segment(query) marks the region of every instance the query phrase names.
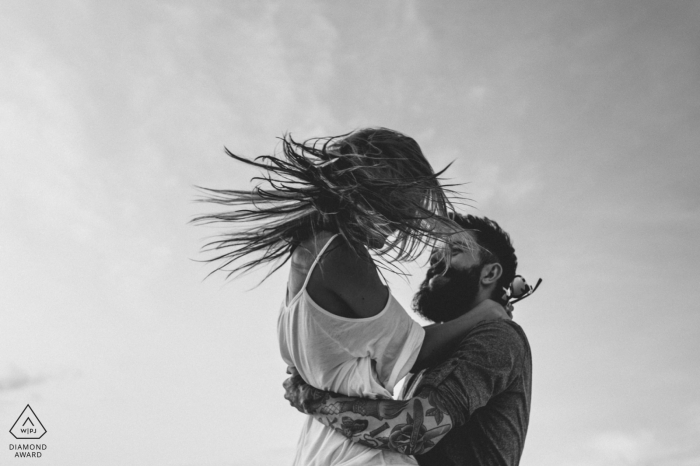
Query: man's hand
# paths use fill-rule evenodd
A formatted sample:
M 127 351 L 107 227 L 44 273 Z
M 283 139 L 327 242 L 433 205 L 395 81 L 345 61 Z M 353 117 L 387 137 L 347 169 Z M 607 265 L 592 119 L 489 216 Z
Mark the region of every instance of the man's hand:
M 318 408 L 330 395 L 330 393 L 319 390 L 307 384 L 294 368 L 291 368 L 289 372 L 293 375 L 282 383 L 285 390 L 284 398 L 289 401 L 291 406 L 295 407 L 299 411 L 305 414 L 314 414 Z
M 290 405 L 294 407 L 298 410 L 303 413 L 304 412 L 300 400 L 300 386 L 305 384 L 302 378 L 297 373 L 288 378 L 283 382 L 283 386 L 285 390 L 284 398 L 289 401 Z

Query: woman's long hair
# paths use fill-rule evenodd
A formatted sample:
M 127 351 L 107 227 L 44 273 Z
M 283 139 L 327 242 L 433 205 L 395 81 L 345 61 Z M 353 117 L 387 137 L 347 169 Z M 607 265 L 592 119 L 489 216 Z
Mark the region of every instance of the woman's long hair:
M 366 128 L 343 135 L 310 139 L 299 143 L 289 135 L 282 137 L 282 155 L 264 155 L 251 160 L 226 151 L 233 159 L 261 169 L 262 175 L 252 179 L 261 182 L 251 190 L 231 190 L 200 188 L 206 194 L 200 201 L 233 207 L 231 211 L 199 216 L 192 221 L 198 224 L 221 223 L 230 224 L 234 228 L 203 246 L 203 251 L 215 253 L 205 261 L 218 264 L 215 270 L 227 271 L 229 275 L 245 272 L 269 262 L 276 264 L 265 278 L 286 263 L 292 251 L 302 242 L 322 230 L 339 233 L 359 255 L 368 245 L 385 243 L 377 252 L 382 266 L 417 258 L 426 247 L 460 229 L 447 216 L 452 204 L 438 177 L 448 168 L 435 173 L 414 139 L 387 128 Z

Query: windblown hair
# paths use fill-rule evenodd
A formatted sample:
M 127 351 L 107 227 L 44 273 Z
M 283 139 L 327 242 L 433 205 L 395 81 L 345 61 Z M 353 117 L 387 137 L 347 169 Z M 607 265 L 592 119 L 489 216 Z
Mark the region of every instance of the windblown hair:
M 377 250 L 380 266 L 417 258 L 425 248 L 460 229 L 447 215 L 451 209 L 450 190 L 442 187 L 438 178 L 448 167 L 435 174 L 415 140 L 396 131 L 384 128 L 366 128 L 343 135 L 310 139 L 299 143 L 289 135 L 282 136 L 282 154 L 264 155 L 251 160 L 226 151 L 234 159 L 262 170 L 262 175 L 252 179 L 261 182 L 251 190 L 229 190 L 200 188 L 206 194 L 200 201 L 234 207 L 231 211 L 199 216 L 192 221 L 199 224 L 224 223 L 232 225 L 232 230 L 205 245 L 202 250 L 216 253 L 206 261 L 218 264 L 216 270 L 228 271 L 228 275 L 245 272 L 267 263 L 277 263 L 267 277 L 284 264 L 299 244 L 322 230 L 339 233 L 358 254 L 366 247 L 386 238 L 384 246 Z
M 474 234 L 480 255 L 480 264 L 498 263 L 502 266 L 503 272 L 496 286 L 493 298 L 500 301 L 503 291 L 508 289 L 515 278 L 518 262 L 509 234 L 502 229 L 498 223 L 485 217 L 480 217 L 453 213 L 449 216 L 462 228 Z

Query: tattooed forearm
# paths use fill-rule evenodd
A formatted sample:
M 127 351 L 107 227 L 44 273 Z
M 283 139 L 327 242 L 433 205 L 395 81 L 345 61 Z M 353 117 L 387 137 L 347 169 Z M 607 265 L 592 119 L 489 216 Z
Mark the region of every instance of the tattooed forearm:
M 354 413 L 364 417 L 372 417 L 378 420 L 391 419 L 395 418 L 404 409 L 408 403 L 407 401 L 381 400 L 376 400 L 355 398 L 339 397 L 334 398 L 329 396 L 321 400 L 321 402 L 314 407 L 310 414 L 336 415 L 346 413 Z
M 452 421 L 438 396 L 432 390 L 424 390 L 415 397 L 408 400 L 377 400 L 348 397 L 316 389 L 304 383 L 300 377 L 294 376 L 285 381 L 284 386 L 286 390 L 285 398 L 300 411 L 312 415 L 325 425 L 334 429 L 352 441 L 373 448 L 393 450 L 405 454 L 420 454 L 428 451 L 452 429 Z
M 367 400 L 345 397 L 339 398 L 329 397 L 319 408 L 319 412 L 327 415 L 316 417 L 352 441 L 373 448 L 386 449 L 409 455 L 425 453 L 433 447 L 453 427 L 449 416 L 433 397 L 426 393 L 406 401 L 382 400 Z M 327 414 L 342 414 L 340 420 L 331 417 Z

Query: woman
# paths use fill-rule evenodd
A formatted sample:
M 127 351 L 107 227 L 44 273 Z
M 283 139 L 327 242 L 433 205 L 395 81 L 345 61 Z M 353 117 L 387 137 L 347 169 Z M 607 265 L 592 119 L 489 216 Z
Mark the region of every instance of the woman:
M 265 188 L 258 186 L 251 191 L 207 190 L 210 202 L 237 207 L 235 211 L 200 217 L 199 222 L 228 222 L 245 226 L 208 245 L 223 252 L 210 260 L 220 262 L 217 271 L 255 253 L 262 254 L 232 269 L 228 274 L 247 270 L 271 261 L 279 262 L 272 272 L 291 260 L 289 279 L 277 326 L 282 359 L 314 387 L 346 395 L 369 397 L 391 397 L 395 382 L 451 349 L 465 332 L 481 320 L 506 316 L 504 309 L 491 301 L 447 325 L 435 325 L 422 329 L 400 306 L 382 280 L 380 269 L 395 269 L 397 262 L 414 259 L 428 246 L 460 228 L 447 218 L 449 201 L 434 172 L 414 139 L 387 128 L 367 128 L 340 136 L 314 139 L 299 143 L 288 136 L 282 139 L 284 157 L 264 156 L 252 161 L 228 153 L 231 157 L 264 170 Z M 343 436 L 309 417 L 304 425 L 297 449 L 295 465 L 361 465 L 416 464 L 413 458 L 388 451 L 375 450 L 347 441 Z M 374 250 L 378 264 L 369 253 Z

